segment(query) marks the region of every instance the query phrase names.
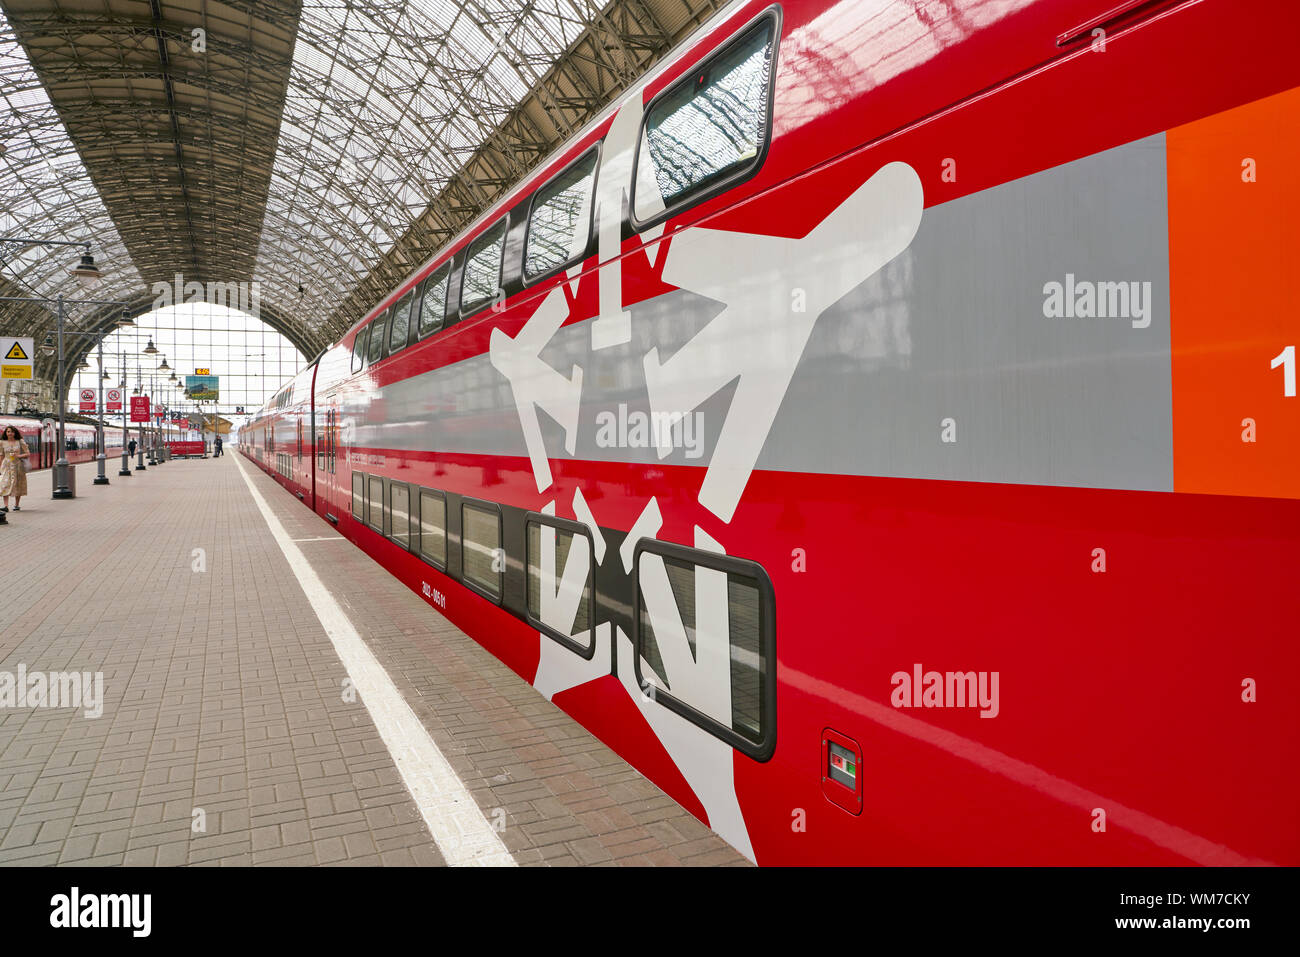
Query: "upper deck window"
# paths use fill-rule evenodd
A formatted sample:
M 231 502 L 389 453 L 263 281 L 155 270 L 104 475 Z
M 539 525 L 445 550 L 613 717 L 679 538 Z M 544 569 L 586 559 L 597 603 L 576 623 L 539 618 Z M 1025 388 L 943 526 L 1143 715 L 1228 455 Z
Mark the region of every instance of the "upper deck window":
M 529 278 L 539 276 L 580 257 L 586 249 L 590 233 L 591 206 L 597 157 L 597 152 L 593 149 L 539 191 L 535 198 L 529 220 L 525 256 L 525 275 Z
M 425 284 L 419 321 L 418 333 L 421 338 L 441 329 L 445 316 L 446 303 L 450 273 L 450 263 L 446 263 L 432 275 Z
M 384 341 L 384 325 L 388 314 L 385 313 L 371 323 L 367 359 L 367 364 L 372 365 L 382 357 Z
M 408 293 L 393 309 L 389 332 L 389 346 L 388 351 L 390 355 L 405 347 L 408 334 L 411 310 L 414 300 L 414 293 Z
M 463 273 L 461 303 L 462 310 L 467 310 L 495 298 L 499 290 L 506 229 L 506 221 L 503 219 L 487 230 L 470 245 Z
M 757 166 L 768 136 L 771 78 L 776 18 L 766 17 L 654 101 L 647 112 L 639 147 L 633 209 L 638 220 L 647 220 Z
M 355 373 L 360 371 L 365 364 L 366 348 L 369 326 L 358 331 L 353 343 L 353 347 L 351 367 L 351 372 Z

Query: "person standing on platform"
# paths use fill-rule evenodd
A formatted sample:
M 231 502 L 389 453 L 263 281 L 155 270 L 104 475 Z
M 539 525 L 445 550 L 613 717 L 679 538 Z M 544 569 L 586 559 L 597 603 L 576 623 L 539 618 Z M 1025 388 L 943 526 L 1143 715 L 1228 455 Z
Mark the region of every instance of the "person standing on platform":
M 130 456 L 134 457 L 135 455 L 137 445 L 136 440 L 133 438 L 128 441 L 128 451 Z
M 215 439 L 214 447 L 215 449 L 215 453 L 214 457 L 220 457 L 222 453 L 223 442 L 219 434 Z
M 14 511 L 20 511 L 20 501 L 22 496 L 27 494 L 26 467 L 30 453 L 26 444 L 18 430 L 12 425 L 6 427 L 0 435 L 0 495 L 3 499 L 3 511 L 8 513 L 9 497 L 14 496 Z

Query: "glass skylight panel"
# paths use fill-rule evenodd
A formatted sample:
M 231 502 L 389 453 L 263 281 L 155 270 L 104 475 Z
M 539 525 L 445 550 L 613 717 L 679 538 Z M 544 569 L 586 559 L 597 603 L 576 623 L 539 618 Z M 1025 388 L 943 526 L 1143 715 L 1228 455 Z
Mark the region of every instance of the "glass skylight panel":
M 125 290 L 137 290 L 141 281 L 98 193 L 5 16 L 0 11 L 0 142 L 6 147 L 0 158 L 0 231 L 38 238 L 88 240 L 104 275 L 94 298 L 111 298 Z M 84 297 L 76 280 L 68 274 L 67 256 L 43 247 L 13 248 L 0 248 L 0 275 L 39 296 L 56 296 L 62 293 L 73 299 Z
M 545 0 L 526 6 L 504 0 L 410 0 L 403 4 L 352 4 L 306 0 L 301 14 L 271 192 L 278 214 L 264 223 L 257 273 L 268 274 L 276 260 L 340 246 L 337 262 L 353 274 L 325 297 L 322 290 L 310 292 L 323 314 L 376 264 L 546 72 L 535 60 L 548 63 L 566 49 L 594 17 L 599 5 L 573 0 Z M 299 224 L 298 232 L 287 236 L 278 230 L 286 221 Z

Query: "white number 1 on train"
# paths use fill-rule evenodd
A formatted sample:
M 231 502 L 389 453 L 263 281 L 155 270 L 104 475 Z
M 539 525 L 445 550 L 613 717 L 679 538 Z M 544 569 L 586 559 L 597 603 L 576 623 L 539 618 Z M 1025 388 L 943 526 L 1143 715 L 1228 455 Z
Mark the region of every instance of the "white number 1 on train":
M 1296 397 L 1296 375 L 1295 346 L 1291 345 L 1284 348 L 1282 352 L 1271 360 L 1270 368 L 1274 369 L 1281 365 L 1284 369 L 1284 397 Z

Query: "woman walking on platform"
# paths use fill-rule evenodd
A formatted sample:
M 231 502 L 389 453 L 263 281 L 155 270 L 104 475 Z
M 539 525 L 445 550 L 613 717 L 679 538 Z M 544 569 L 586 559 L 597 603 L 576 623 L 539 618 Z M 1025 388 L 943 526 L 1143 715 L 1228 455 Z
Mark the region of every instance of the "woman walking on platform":
M 29 458 L 30 453 L 25 442 L 16 428 L 12 425 L 6 427 L 0 437 L 0 495 L 3 499 L 3 511 L 7 513 L 10 495 L 14 497 L 14 511 L 21 511 L 19 503 L 22 496 L 27 494 L 26 469 L 25 459 Z

